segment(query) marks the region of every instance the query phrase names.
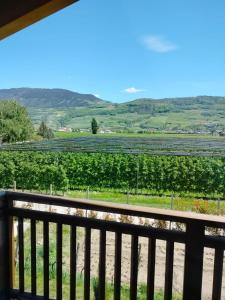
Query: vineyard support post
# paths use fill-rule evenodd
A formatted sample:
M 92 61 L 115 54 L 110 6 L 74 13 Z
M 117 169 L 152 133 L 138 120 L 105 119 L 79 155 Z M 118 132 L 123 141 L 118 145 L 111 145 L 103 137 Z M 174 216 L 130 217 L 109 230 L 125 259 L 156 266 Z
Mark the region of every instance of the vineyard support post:
M 171 195 L 171 207 L 169 208 L 173 209 L 174 195 Z
M 87 188 L 87 198 L 89 201 L 89 194 L 90 190 L 89 189 L 89 185 Z
M 137 160 L 137 165 L 136 180 L 136 196 L 138 194 L 139 182 L 139 172 L 140 168 L 139 163 L 139 157 Z
M 217 208 L 219 214 L 220 212 L 220 198 L 218 198 L 217 203 Z
M 13 191 L 16 191 L 17 187 L 16 181 L 14 179 L 13 184 Z
M 50 184 L 50 195 L 53 195 L 53 186 L 54 185 Z

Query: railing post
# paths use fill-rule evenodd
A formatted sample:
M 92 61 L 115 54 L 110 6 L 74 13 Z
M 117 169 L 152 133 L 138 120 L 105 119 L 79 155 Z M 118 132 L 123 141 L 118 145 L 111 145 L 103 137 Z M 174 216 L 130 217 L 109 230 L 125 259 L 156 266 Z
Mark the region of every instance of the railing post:
M 10 204 L 7 200 L 6 195 L 7 194 L 3 192 L 1 193 L 0 194 L 0 299 L 2 300 L 6 300 L 10 299 L 10 290 L 12 286 L 12 231 L 13 233 L 12 226 L 12 219 L 8 216 L 7 212 L 7 208 L 8 208 Z
M 202 285 L 203 263 L 204 243 L 203 245 L 204 233 L 205 227 L 198 222 L 187 223 L 186 231 L 186 235 L 185 258 L 184 281 L 183 300 L 201 300 Z

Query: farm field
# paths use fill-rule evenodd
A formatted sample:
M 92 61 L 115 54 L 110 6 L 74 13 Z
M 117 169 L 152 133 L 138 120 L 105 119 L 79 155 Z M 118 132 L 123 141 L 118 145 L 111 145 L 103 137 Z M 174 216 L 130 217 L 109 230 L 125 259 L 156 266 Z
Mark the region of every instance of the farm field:
M 56 151 L 98 153 L 98 152 L 105 153 L 147 154 L 154 155 L 166 155 L 189 156 L 212 156 L 225 157 L 225 138 L 221 137 L 217 137 L 189 136 L 185 135 L 181 137 L 170 135 L 152 135 L 148 136 L 144 135 L 106 135 L 98 135 L 96 136 L 83 134 L 83 135 L 75 137 L 40 141 L 41 142 L 31 142 L 12 144 L 5 144 L 1 146 L 1 150 L 36 151 Z

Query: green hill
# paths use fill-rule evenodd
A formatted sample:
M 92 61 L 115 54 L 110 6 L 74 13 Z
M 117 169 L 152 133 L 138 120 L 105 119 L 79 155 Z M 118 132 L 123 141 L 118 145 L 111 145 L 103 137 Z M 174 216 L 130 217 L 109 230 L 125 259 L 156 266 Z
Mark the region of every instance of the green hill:
M 63 89 L 52 89 L 30 88 L 13 88 L 11 89 L 0 89 L 0 100 L 8 99 L 12 99 L 17 100 L 25 106 L 29 108 L 52 108 L 83 107 L 102 104 L 106 102 L 90 94 L 82 94 L 67 90 Z
M 27 107 L 35 126 L 39 125 L 41 120 L 45 120 L 51 128 L 57 129 L 62 126 L 70 127 L 76 129 L 86 129 L 90 127 L 90 121 L 93 116 L 98 120 L 101 129 L 109 129 L 113 131 L 159 131 L 163 130 L 168 131 L 204 131 L 225 130 L 225 97 L 205 96 L 177 98 L 161 99 L 138 99 L 125 103 L 117 104 L 97 98 L 93 95 L 83 94 L 61 89 L 37 89 L 21 88 L 19 89 L 0 90 L 0 99 L 15 99 L 19 101 Z

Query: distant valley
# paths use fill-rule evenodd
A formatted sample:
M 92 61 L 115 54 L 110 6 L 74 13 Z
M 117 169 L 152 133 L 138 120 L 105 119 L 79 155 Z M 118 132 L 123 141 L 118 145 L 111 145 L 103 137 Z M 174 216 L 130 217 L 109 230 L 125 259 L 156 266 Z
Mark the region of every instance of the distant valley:
M 90 126 L 90 122 L 93 117 L 97 119 L 102 130 L 142 132 L 155 131 L 163 131 L 190 132 L 205 131 L 212 132 L 225 130 L 225 97 L 207 96 L 160 99 L 141 99 L 119 104 L 106 101 L 89 94 L 82 94 L 62 89 L 44 89 L 22 88 L 15 88 L 13 89 L 0 89 L 0 100 L 17 100 L 27 108 L 34 124 L 36 128 L 42 120 L 46 121 L 49 126 L 56 130 L 61 127 L 67 127 L 75 129 L 82 129 L 87 130 Z

